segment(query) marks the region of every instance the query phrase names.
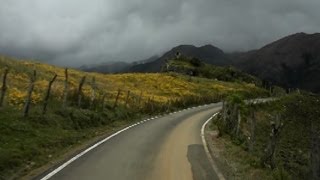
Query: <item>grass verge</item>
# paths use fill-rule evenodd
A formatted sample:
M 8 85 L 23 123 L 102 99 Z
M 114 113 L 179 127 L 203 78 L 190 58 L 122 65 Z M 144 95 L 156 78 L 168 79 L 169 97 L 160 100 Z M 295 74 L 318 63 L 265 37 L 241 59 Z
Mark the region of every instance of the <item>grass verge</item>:
M 233 134 L 225 133 L 219 133 L 218 126 L 222 120 L 221 115 L 214 119 L 207 132 L 207 138 L 210 144 L 210 148 L 213 155 L 224 169 L 226 176 L 232 179 L 312 179 L 312 173 L 313 166 L 319 166 L 312 157 L 313 145 L 315 143 L 313 137 L 318 134 L 319 138 L 320 122 L 320 100 L 319 96 L 308 94 L 294 94 L 281 98 L 277 101 L 252 106 L 252 105 L 245 106 L 244 109 L 254 108 L 256 119 L 255 141 L 252 149 L 250 149 L 250 139 L 251 135 L 250 128 L 250 117 L 247 113 L 242 113 L 241 132 L 237 138 Z M 271 136 L 272 130 L 271 126 L 275 119 L 275 115 L 279 115 L 282 123 L 282 128 L 277 137 L 273 158 L 274 164 L 273 168 L 265 159 L 266 153 L 271 141 Z

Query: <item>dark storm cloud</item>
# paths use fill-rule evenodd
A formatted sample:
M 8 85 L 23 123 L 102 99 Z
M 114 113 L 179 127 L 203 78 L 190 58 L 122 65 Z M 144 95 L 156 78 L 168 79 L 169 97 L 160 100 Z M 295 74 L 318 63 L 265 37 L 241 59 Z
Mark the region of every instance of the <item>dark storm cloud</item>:
M 106 61 L 123 60 L 129 61 L 143 59 L 162 52 L 180 44 L 204 45 L 209 43 L 219 47 L 226 51 L 242 51 L 260 47 L 265 44 L 284 36 L 298 32 L 314 33 L 320 30 L 320 12 L 318 8 L 320 4 L 319 0 L 232 0 L 119 0 L 31 0 L 27 1 L 15 0 L 2 0 L 0 8 L 0 53 L 30 58 L 34 58 L 56 64 L 77 66 L 81 65 Z

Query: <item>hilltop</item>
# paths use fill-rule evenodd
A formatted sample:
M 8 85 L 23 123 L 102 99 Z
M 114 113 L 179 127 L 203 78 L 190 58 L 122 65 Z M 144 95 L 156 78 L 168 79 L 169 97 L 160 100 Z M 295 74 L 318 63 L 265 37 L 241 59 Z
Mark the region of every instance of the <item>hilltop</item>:
M 192 45 L 181 45 L 171 49 L 171 50 L 167 52 L 162 56 L 159 58 L 153 61 L 144 64 L 140 64 L 133 66 L 128 69 L 128 72 L 158 72 L 161 70 L 161 66 L 164 65 L 164 64 L 166 60 L 174 58 L 177 52 L 178 52 L 184 55 L 184 56 L 196 58 L 203 60 L 205 63 L 219 65 L 225 65 L 229 62 L 227 62 L 227 57 L 222 50 L 216 47 L 211 45 L 207 45 L 199 47 L 196 47 Z
M 232 67 L 224 67 L 208 64 L 201 60 L 196 58 L 192 58 L 182 55 L 181 56 L 181 57 L 171 59 L 167 61 L 166 62 L 162 69 L 162 71 L 169 72 L 174 72 L 188 75 L 196 77 L 200 77 L 205 78 L 228 82 L 241 82 L 250 83 L 254 84 L 258 86 L 261 86 L 262 84 L 261 80 L 244 72 L 243 72 Z

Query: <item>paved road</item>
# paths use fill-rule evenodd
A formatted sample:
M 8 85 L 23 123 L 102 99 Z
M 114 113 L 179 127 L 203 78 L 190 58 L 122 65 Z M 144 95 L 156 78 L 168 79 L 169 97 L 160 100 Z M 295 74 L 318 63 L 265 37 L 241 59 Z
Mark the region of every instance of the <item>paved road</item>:
M 53 176 L 51 180 L 147 180 L 203 180 L 207 179 L 209 180 L 218 179 L 210 165 L 205 153 L 200 134 L 201 127 L 205 121 L 221 108 L 221 104 L 214 104 L 197 108 L 165 116 L 145 123 L 130 129 L 116 136 L 72 163 L 61 171 Z

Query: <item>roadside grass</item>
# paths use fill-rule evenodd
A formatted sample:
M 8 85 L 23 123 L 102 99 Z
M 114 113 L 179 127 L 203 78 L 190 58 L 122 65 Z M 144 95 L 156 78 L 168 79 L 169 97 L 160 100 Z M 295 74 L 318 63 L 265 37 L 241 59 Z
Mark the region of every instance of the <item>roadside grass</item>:
M 103 111 L 86 109 L 80 109 L 76 107 L 70 107 L 62 110 L 58 103 L 52 106 L 46 115 L 41 115 L 41 106 L 34 105 L 30 114 L 27 118 L 23 118 L 20 109 L 13 107 L 6 107 L 0 110 L 0 165 L 0 180 L 14 179 L 18 179 L 34 170 L 54 161 L 70 151 L 84 144 L 95 137 L 101 136 L 106 134 L 110 134 L 121 128 L 151 116 L 176 111 L 180 109 L 200 104 L 210 103 L 220 101 L 218 99 L 206 97 L 200 100 L 192 97 L 186 97 L 183 102 L 177 101 L 169 105 L 158 104 L 154 104 L 154 110 L 150 110 L 149 105 L 142 108 L 129 108 L 122 104 L 113 110 L 112 104 L 108 104 Z
M 119 108 L 114 112 L 106 111 L 102 113 L 83 109 L 69 108 L 65 111 L 58 110 L 52 111 L 45 116 L 43 116 L 38 113 L 34 112 L 27 118 L 22 118 L 20 112 L 12 108 L 7 108 L 2 110 L 0 117 L 0 141 L 2 142 L 0 145 L 0 179 L 16 179 L 33 169 L 37 168 L 54 159 L 61 155 L 65 151 L 83 143 L 90 138 L 112 131 L 124 125 L 132 123 L 143 117 L 138 113 Z
M 238 139 L 228 134 L 224 133 L 221 137 L 215 138 L 215 143 L 218 143 L 222 151 L 222 161 L 227 161 L 232 175 L 231 176 L 237 179 L 311 179 L 311 138 L 312 134 L 311 125 L 316 129 L 320 130 L 320 96 L 303 93 L 301 94 L 293 94 L 283 97 L 276 101 L 259 104 L 254 106 L 257 120 L 256 131 L 256 139 L 253 151 L 249 152 L 249 144 L 248 135 L 250 135 L 250 120 L 247 114 L 244 114 L 242 118 L 243 120 L 241 126 L 242 138 Z M 271 122 L 275 114 L 280 114 L 281 120 L 283 124 L 283 128 L 280 133 L 279 139 L 276 146 L 274 158 L 276 167 L 273 169 L 262 162 L 265 155 L 265 150 L 270 142 Z M 209 126 L 211 130 L 218 130 L 216 122 L 221 121 L 221 115 Z M 248 105 L 244 108 L 253 108 Z

